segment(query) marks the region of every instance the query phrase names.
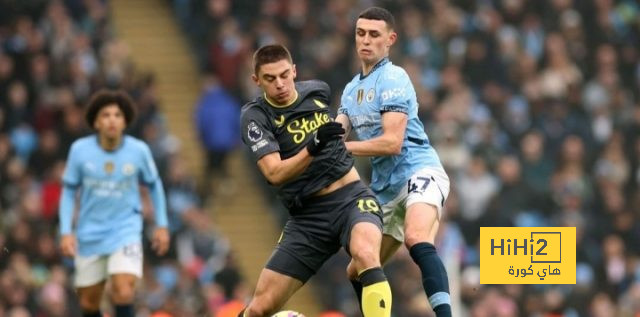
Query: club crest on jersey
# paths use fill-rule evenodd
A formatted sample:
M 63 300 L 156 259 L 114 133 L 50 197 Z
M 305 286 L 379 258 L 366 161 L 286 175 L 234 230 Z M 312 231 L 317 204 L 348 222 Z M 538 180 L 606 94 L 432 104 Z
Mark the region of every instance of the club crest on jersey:
M 372 87 L 367 93 L 366 97 L 366 101 L 369 103 L 370 103 L 374 100 L 375 94 L 374 90 Z
M 364 89 L 358 89 L 357 94 L 357 104 L 360 105 L 363 99 L 364 95 Z
M 106 163 L 105 161 L 104 167 L 103 165 L 104 170 L 107 174 L 111 174 L 114 170 L 115 166 L 113 162 L 109 161 L 107 161 Z
M 129 176 L 134 174 L 135 170 L 135 166 L 134 165 L 130 163 L 127 163 L 123 165 L 122 171 L 123 175 Z
M 253 142 L 256 142 L 262 139 L 263 133 L 262 131 L 254 121 L 253 121 L 251 122 L 250 122 L 247 128 L 248 132 L 248 139 Z

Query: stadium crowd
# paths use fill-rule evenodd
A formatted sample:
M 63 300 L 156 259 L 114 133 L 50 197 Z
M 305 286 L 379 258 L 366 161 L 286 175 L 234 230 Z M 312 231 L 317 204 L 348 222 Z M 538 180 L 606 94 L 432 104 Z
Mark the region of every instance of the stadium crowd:
M 127 132 L 148 142 L 161 174 L 165 187 L 172 239 L 170 254 L 159 258 L 146 251 L 145 274 L 137 302 L 138 316 L 162 316 L 161 311 L 176 316 L 201 316 L 224 311 L 225 307 L 242 305 L 236 299 L 245 297 L 242 281 L 225 238 L 220 236 L 203 212 L 194 179 L 185 168 L 183 158 L 179 154 L 179 142 L 168 133 L 163 116 L 158 110 L 158 101 L 153 74 L 137 69 L 130 59 L 127 45 L 115 36 L 106 1 L 99 0 L 55 1 L 0 1 L 0 316 L 15 317 L 60 317 L 79 316 L 79 308 L 72 284 L 73 260 L 61 256 L 58 246 L 58 225 L 57 212 L 61 186 L 61 177 L 69 147 L 74 140 L 91 132 L 85 124 L 83 107 L 91 93 L 103 87 L 124 88 L 133 96 L 137 104 L 138 119 Z M 145 218 L 152 220 L 150 206 L 147 200 L 144 210 Z
M 297 65 L 298 79 L 318 78 L 328 82 L 333 92 L 333 106 L 337 106 L 340 91 L 358 70 L 353 44 L 355 19 L 360 11 L 371 5 L 382 5 L 395 13 L 399 38 L 390 59 L 407 70 L 417 89 L 421 118 L 452 180 L 452 190 L 446 206 L 446 224 L 440 233 L 438 249 L 448 266 L 453 292 L 459 295 L 458 313 L 479 316 L 637 316 L 640 312 L 640 16 L 640 5 L 632 0 L 516 0 L 350 1 L 224 0 L 173 0 L 174 11 L 194 46 L 202 68 L 216 74 L 227 92 L 246 102 L 258 93 L 251 80 L 250 52 L 261 45 L 278 42 L 290 48 Z M 574 226 L 577 230 L 577 285 L 479 285 L 479 258 L 477 246 L 480 226 Z M 429 310 L 418 282 L 419 276 L 406 252 L 401 252 L 387 267 L 394 292 L 394 312 L 399 317 L 425 316 Z M 358 314 L 352 291 L 343 274 L 345 259 L 337 259 L 323 271 L 323 278 L 315 280 L 326 306 L 346 312 L 349 316 Z M 366 175 L 366 162 L 361 162 L 361 174 Z
M 453 309 L 474 316 L 634 316 L 640 314 L 640 29 L 640 6 L 633 0 L 449 0 L 416 1 L 266 0 L 170 0 L 176 16 L 192 42 L 202 70 L 213 73 L 227 93 L 245 102 L 258 92 L 251 80 L 250 53 L 260 45 L 279 41 L 291 49 L 301 79 L 318 78 L 330 83 L 335 107 L 341 90 L 359 68 L 353 50 L 353 24 L 359 11 L 373 4 L 386 6 L 396 15 L 399 40 L 391 54 L 392 61 L 408 70 L 417 90 L 422 121 L 450 176 L 453 185 L 445 211 L 446 222 L 437 241 L 439 251 L 447 265 L 453 291 L 462 300 Z M 103 86 L 126 88 L 137 100 L 139 117 L 129 132 L 149 143 L 166 186 L 173 241 L 169 256 L 156 258 L 149 252 L 138 310 L 141 317 L 166 311 L 176 316 L 220 315 L 226 307 L 237 305 L 249 292 L 237 270 L 227 242 L 203 216 L 199 194 L 178 153 L 179 145 L 167 131 L 158 104 L 153 75 L 137 69 L 130 61 L 126 45 L 115 36 L 105 0 L 48 1 L 0 1 L 0 316 L 76 316 L 79 310 L 71 287 L 72 261 L 61 257 L 57 248 L 57 209 L 62 169 L 71 141 L 88 133 L 81 108 L 92 91 Z M 577 230 L 577 285 L 479 285 L 478 239 L 480 226 L 575 226 Z M 429 310 L 420 285 L 414 281 L 421 277 L 406 252 L 400 251 L 386 268 L 394 293 L 394 315 L 403 317 L 424 316 Z M 357 316 L 355 296 L 344 274 L 345 256 L 335 258 L 321 273 L 324 278 L 312 280 L 325 307 Z M 367 163 L 358 164 L 365 176 Z

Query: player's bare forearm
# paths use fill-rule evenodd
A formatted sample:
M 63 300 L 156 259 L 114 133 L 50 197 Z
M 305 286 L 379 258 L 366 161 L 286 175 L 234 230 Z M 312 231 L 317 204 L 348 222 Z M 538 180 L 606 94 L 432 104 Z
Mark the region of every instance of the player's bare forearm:
M 310 155 L 306 147 L 294 156 L 284 160 L 281 160 L 279 152 L 274 152 L 266 155 L 260 159 L 257 163 L 262 173 L 269 182 L 274 185 L 279 186 L 295 178 L 303 173 L 313 160 L 313 156 Z
M 367 140 L 346 142 L 346 147 L 353 155 L 360 156 L 389 156 L 401 154 L 407 123 L 407 114 L 400 112 L 386 112 L 382 114 L 382 127 L 383 133 L 376 137 Z
M 351 152 L 354 156 L 389 156 L 396 155 L 400 154 L 402 147 L 402 141 L 399 142 L 392 138 L 382 136 L 364 141 L 353 141 L 345 142 L 347 150 Z
M 347 115 L 343 114 L 338 114 L 338 115 L 335 120 L 336 122 L 341 123 L 343 128 L 345 129 L 345 133 L 343 136 L 343 140 L 346 140 L 348 137 L 351 131 L 351 124 Z

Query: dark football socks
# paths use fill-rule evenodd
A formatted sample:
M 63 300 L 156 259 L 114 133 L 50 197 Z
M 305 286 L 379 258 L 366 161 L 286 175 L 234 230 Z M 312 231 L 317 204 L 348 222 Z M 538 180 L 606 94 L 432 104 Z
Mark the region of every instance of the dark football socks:
M 443 264 L 436 251 L 435 246 L 427 242 L 423 242 L 414 245 L 410 250 L 410 254 L 415 263 L 418 265 L 422 273 L 422 283 L 430 304 L 436 314 L 437 317 L 448 317 L 452 316 L 448 280 L 447 273 Z
M 129 305 L 115 305 L 115 317 L 135 317 L 135 315 L 134 308 L 132 304 L 127 304 Z
M 362 309 L 362 294 L 363 286 L 361 282 L 357 280 L 350 280 L 351 283 L 356 294 L 356 298 L 357 297 L 360 309 Z

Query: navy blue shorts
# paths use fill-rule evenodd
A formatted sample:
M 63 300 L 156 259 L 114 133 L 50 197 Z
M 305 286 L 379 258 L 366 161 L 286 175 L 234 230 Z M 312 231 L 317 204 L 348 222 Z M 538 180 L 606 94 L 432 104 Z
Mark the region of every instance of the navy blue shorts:
M 311 197 L 302 201 L 302 206 L 296 210 L 290 210 L 291 216 L 285 225 L 279 242 L 266 265 L 266 268 L 297 279 L 305 283 L 310 277 L 314 275 L 323 264 L 327 260 L 343 246 L 349 254 L 349 244 L 351 231 L 355 224 L 362 222 L 369 222 L 375 224 L 382 231 L 382 211 L 380 205 L 371 190 L 362 181 L 356 181 L 326 195 Z

